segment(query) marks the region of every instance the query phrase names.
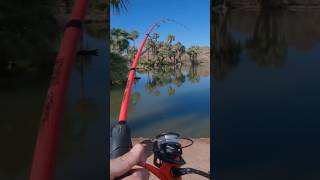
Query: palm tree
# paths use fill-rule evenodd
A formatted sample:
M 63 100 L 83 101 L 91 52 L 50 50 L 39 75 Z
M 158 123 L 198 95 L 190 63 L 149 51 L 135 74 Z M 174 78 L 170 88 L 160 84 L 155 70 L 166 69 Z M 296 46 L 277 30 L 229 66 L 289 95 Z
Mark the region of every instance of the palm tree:
M 159 34 L 155 32 L 152 37 L 153 41 L 154 39 L 153 53 L 154 55 L 157 54 L 157 48 L 158 50 L 157 44 L 158 46 L 157 39 L 159 38 Z
M 152 50 L 153 45 L 153 41 L 149 38 L 148 38 L 145 46 L 147 53 L 147 59 L 149 62 L 149 54 L 151 48 Z
M 159 37 L 159 34 L 155 32 L 156 33 L 154 33 L 152 38 L 153 38 L 156 42 Z
M 169 34 L 167 38 L 167 43 L 170 44 L 175 40 L 175 36 L 170 34 Z
M 169 34 L 167 38 L 167 46 L 168 56 L 171 61 L 173 56 L 174 57 L 175 56 L 175 52 L 174 52 L 172 47 L 172 43 L 175 39 L 175 36 L 170 34 Z
M 173 47 L 173 49 L 175 53 L 175 59 L 176 61 L 176 57 L 178 54 L 178 58 L 181 62 L 181 58 L 182 56 L 185 52 L 185 47 L 181 42 L 177 42 Z M 176 65 L 176 62 L 175 63 Z
M 127 5 L 129 1 L 127 0 L 110 0 L 110 3 L 113 8 L 113 9 L 116 13 L 120 13 L 122 9 L 123 10 L 127 10 Z
M 128 49 L 129 45 L 129 40 L 128 42 L 129 37 L 129 33 L 122 29 L 118 28 L 115 28 L 111 30 L 111 50 L 112 50 L 119 53 L 123 53 L 124 51 L 124 50 Z
M 131 64 L 134 58 L 136 53 L 137 53 L 138 49 L 133 46 L 134 47 L 130 47 L 128 51 L 128 60 L 130 61 L 130 65 Z
M 163 43 L 165 42 L 161 42 L 157 44 L 156 47 L 157 50 L 155 56 L 157 60 L 158 63 L 163 64 L 164 59 L 167 57 L 168 57 L 168 49 L 167 44 Z
M 137 39 L 139 35 L 138 31 L 132 31 L 129 35 L 129 37 L 128 38 L 133 41 L 133 45 L 135 48 L 135 39 Z
M 196 64 L 198 63 L 197 60 L 198 53 L 199 49 L 199 47 L 195 46 L 190 46 L 192 47 L 188 48 L 187 53 L 189 56 L 190 60 L 192 64 Z

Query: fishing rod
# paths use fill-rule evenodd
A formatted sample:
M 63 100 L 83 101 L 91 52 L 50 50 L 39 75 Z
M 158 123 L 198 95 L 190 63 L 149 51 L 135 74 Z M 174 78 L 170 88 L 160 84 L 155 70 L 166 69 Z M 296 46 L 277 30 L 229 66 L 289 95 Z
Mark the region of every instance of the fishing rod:
M 75 4 L 64 31 L 63 37 L 60 46 L 59 52 L 57 56 L 46 99 L 44 106 L 39 129 L 32 162 L 31 173 L 29 179 L 32 180 L 49 180 L 54 179 L 54 172 L 56 153 L 60 124 L 64 107 L 64 101 L 70 74 L 76 54 L 78 42 L 79 42 L 82 29 L 82 23 L 85 17 L 86 11 L 88 4 L 88 0 L 77 0 Z
M 129 100 L 130 98 L 132 85 L 134 80 L 136 68 L 143 48 L 146 41 L 153 29 L 159 24 L 161 20 L 160 20 L 153 24 L 153 25 L 148 31 L 141 44 L 135 56 L 132 66 L 131 66 L 128 78 L 121 105 L 119 116 L 118 124 L 115 125 L 112 129 L 111 135 L 110 156 L 111 159 L 118 157 L 128 152 L 132 147 L 131 134 L 130 129 L 126 122 L 127 118 Z
M 188 138 L 181 138 L 179 134 L 171 132 L 168 133 L 162 133 L 156 137 L 153 147 L 154 158 L 153 162 L 154 166 L 148 163 L 144 163 L 138 164 L 152 173 L 156 176 L 161 180 L 175 180 L 173 179 L 182 180 L 181 176 L 187 174 L 196 174 L 205 177 L 209 179 L 211 174 L 195 169 L 191 168 L 181 168 L 182 165 L 186 164 L 185 160 L 182 157 L 183 148 L 191 146 L 194 142 Z M 152 26 L 147 32 L 135 56 L 132 66 L 131 66 L 126 86 L 124 93 L 120 111 L 119 118 L 118 122 L 112 129 L 110 140 L 110 158 L 113 159 L 123 155 L 129 151 L 132 147 L 131 134 L 130 128 L 126 122 L 127 121 L 128 107 L 131 91 L 132 85 L 135 78 L 135 73 L 140 56 L 145 43 L 150 34 L 154 29 L 160 22 L 164 22 L 167 20 L 163 19 L 164 20 L 159 20 L 155 23 Z M 180 139 L 183 139 L 191 141 L 189 145 L 183 147 L 179 141 Z M 129 174 L 127 172 L 124 176 Z M 121 177 L 115 178 L 120 179 Z

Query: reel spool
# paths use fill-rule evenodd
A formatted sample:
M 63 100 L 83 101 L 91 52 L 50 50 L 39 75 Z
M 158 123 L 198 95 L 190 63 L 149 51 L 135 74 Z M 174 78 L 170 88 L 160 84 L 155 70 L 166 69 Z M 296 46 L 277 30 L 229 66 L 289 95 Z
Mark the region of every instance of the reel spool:
M 180 143 L 179 142 L 179 135 L 180 134 L 168 132 L 170 133 L 163 133 L 157 136 L 156 135 L 156 140 L 153 147 L 154 159 L 154 165 L 160 168 L 162 164 L 162 162 L 165 162 L 177 165 L 183 165 L 186 163 L 182 157 L 182 147 Z

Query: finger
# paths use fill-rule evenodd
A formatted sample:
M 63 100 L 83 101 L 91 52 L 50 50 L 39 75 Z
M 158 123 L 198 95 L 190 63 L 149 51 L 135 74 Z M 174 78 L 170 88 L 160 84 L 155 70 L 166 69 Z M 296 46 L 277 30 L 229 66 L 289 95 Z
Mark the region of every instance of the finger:
M 133 170 L 131 175 L 124 178 L 122 179 L 125 180 L 148 180 L 150 175 L 150 173 L 146 170 L 143 168 L 138 168 Z
M 133 166 L 138 164 L 139 163 L 142 156 L 143 156 L 144 150 L 143 146 L 139 144 L 137 144 L 127 153 L 120 157 L 112 160 L 110 160 L 110 178 L 112 179 L 121 175 L 129 171 Z

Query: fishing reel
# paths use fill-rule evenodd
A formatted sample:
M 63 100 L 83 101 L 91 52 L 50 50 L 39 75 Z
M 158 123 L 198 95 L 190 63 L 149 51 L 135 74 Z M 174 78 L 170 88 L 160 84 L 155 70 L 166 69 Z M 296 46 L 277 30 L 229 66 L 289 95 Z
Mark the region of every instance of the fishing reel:
M 143 167 L 152 173 L 156 176 L 161 180 L 181 180 L 181 176 L 187 174 L 196 174 L 205 177 L 209 179 L 211 174 L 191 168 L 181 168 L 181 166 L 186 164 L 186 163 L 182 156 L 183 152 L 182 148 L 190 147 L 193 143 L 192 139 L 186 138 L 182 138 L 178 133 L 169 133 L 163 133 L 159 135 L 154 139 L 153 150 L 154 157 L 153 161 L 153 165 L 144 162 L 138 165 Z M 113 127 L 111 134 L 110 158 L 113 159 L 122 155 L 129 151 L 132 147 L 130 128 L 125 122 L 120 122 Z M 190 142 L 188 145 L 182 146 L 180 142 L 181 139 L 187 140 Z M 122 177 L 115 178 L 120 179 L 124 177 L 129 174 L 127 174 Z
M 205 177 L 209 179 L 211 174 L 202 171 L 191 168 L 181 168 L 182 165 L 186 164 L 185 160 L 182 157 L 183 152 L 182 149 L 191 146 L 193 143 L 192 139 L 185 138 L 181 138 L 179 134 L 175 133 L 162 133 L 156 137 L 153 147 L 154 158 L 153 162 L 154 166 L 146 163 L 142 164 L 143 167 L 155 175 L 162 180 L 172 180 L 174 179 L 181 180 L 181 176 L 187 174 L 197 174 L 201 176 Z M 179 142 L 180 138 L 187 140 L 191 143 L 183 147 Z
M 180 143 L 178 142 L 179 134 L 175 133 L 162 133 L 156 137 L 156 140 L 153 147 L 154 159 L 154 165 L 160 168 L 163 162 L 165 162 L 178 165 L 183 165 L 186 163 L 182 157 L 182 147 Z

